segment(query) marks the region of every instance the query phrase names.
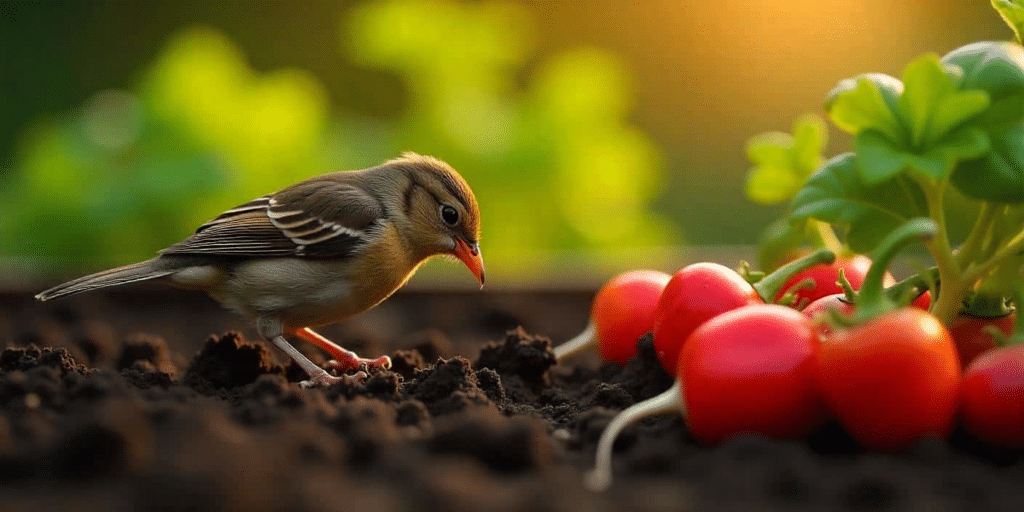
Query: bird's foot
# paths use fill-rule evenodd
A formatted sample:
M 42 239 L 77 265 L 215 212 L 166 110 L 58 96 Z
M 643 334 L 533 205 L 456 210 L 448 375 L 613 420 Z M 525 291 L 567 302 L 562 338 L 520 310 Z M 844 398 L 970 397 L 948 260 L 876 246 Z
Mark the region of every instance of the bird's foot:
M 372 369 L 380 369 L 387 370 L 392 367 L 391 359 L 387 356 L 382 356 L 375 359 L 361 358 L 354 352 L 338 345 L 308 328 L 296 330 L 295 334 L 326 351 L 333 358 L 325 366 L 343 373 L 352 370 L 368 371 Z
M 376 369 L 389 370 L 392 366 L 391 358 L 385 355 L 374 359 L 361 358 L 350 352 L 351 357 L 345 357 L 340 360 L 336 359 L 328 361 L 324 366 L 329 369 L 333 369 L 343 373 L 352 370 L 368 371 L 372 369 Z
M 368 376 L 366 372 L 361 371 L 350 375 L 333 376 L 325 371 L 313 373 L 308 380 L 299 382 L 299 386 L 304 389 L 317 388 L 326 388 L 340 383 L 353 384 L 358 384 L 365 380 Z

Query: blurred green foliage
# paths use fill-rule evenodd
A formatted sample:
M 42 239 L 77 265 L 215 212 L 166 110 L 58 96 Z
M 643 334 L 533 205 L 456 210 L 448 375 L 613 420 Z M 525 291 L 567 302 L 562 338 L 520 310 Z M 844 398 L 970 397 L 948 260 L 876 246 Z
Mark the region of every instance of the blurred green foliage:
M 537 58 L 532 14 L 514 2 L 450 3 L 397 0 L 363 5 L 349 12 L 340 43 L 343 59 L 399 77 L 408 96 L 399 117 L 371 118 L 334 113 L 319 78 L 296 68 L 254 73 L 239 49 L 215 27 L 194 27 L 176 34 L 130 90 L 101 90 L 80 108 L 58 119 L 41 120 L 24 135 L 14 169 L 0 183 L 0 198 L 6 206 L 0 218 L 0 255 L 41 259 L 55 265 L 100 266 L 147 258 L 223 210 L 318 173 L 375 165 L 408 150 L 435 155 L 457 167 L 473 187 L 483 211 L 483 245 L 489 268 L 530 271 L 529 255 L 546 251 L 643 247 L 677 242 L 677 229 L 649 209 L 663 183 L 661 152 L 646 135 L 628 121 L 633 94 L 628 71 L 616 56 L 588 47 Z

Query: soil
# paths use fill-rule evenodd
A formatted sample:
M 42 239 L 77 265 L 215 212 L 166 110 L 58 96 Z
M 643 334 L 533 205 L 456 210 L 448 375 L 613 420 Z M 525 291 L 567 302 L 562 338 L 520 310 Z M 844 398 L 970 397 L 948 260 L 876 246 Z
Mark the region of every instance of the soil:
M 951 441 L 923 439 L 903 455 L 863 452 L 834 424 L 804 441 L 780 441 L 747 434 L 710 448 L 695 443 L 678 415 L 656 416 L 626 430 L 616 444 L 614 485 L 602 494 L 583 487 L 581 474 L 591 466 L 598 436 L 617 411 L 668 389 L 672 380 L 657 363 L 649 338 L 639 340 L 639 354 L 624 367 L 600 363 L 593 354 L 555 364 L 548 335 L 563 341 L 585 327 L 591 292 L 399 294 L 373 311 L 321 333 L 365 355 L 391 354 L 393 370 L 374 372 L 364 383 L 309 390 L 297 387 L 303 372 L 256 338 L 245 320 L 222 311 L 213 301 L 183 292 L 141 288 L 86 295 L 46 304 L 35 303 L 28 294 L 0 294 L 0 442 L 0 510 L 234 510 L 238 511 L 421 510 L 644 510 L 888 510 L 941 511 L 1024 510 L 1024 463 L 1019 454 L 988 451 L 958 433 Z M 324 355 L 299 342 L 300 350 L 322 363 Z

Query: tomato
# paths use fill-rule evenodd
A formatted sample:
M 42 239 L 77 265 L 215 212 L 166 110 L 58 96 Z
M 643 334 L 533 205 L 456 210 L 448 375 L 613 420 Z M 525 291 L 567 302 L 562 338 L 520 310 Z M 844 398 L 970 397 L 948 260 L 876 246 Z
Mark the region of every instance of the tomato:
M 962 366 L 966 367 L 980 355 L 998 346 L 996 340 L 984 329 L 988 326 L 993 326 L 1000 330 L 1004 335 L 1008 336 L 1012 333 L 1015 316 L 1013 313 L 997 317 L 975 317 L 964 312 L 955 317 L 952 323 L 949 327 L 949 331 L 954 341 Z
M 926 436 L 947 437 L 953 425 L 959 387 L 960 365 L 951 336 L 935 317 L 919 309 L 907 307 L 882 315 L 853 328 L 838 331 L 822 342 L 820 353 L 819 373 L 822 388 L 828 404 L 846 430 L 863 445 L 869 448 L 887 451 L 900 451 L 917 439 Z
M 648 270 L 639 270 L 624 273 L 612 279 L 599 290 L 592 305 L 591 320 L 595 326 L 599 352 L 603 360 L 615 362 L 624 365 L 636 352 L 636 343 L 639 338 L 652 330 L 657 305 L 663 291 L 671 277 L 666 273 Z
M 855 309 L 855 305 L 847 300 L 845 294 L 839 293 L 817 299 L 809 304 L 801 311 L 806 317 L 815 321 L 815 326 L 818 333 L 823 336 L 829 335 L 832 330 L 832 325 L 828 322 L 829 316 L 829 311 L 834 310 L 844 316 L 848 316 L 852 314 Z
M 573 339 L 553 349 L 558 360 L 575 354 L 596 344 L 602 359 L 624 365 L 636 352 L 636 340 L 653 329 L 655 311 L 663 291 L 671 276 L 662 272 L 650 270 L 633 270 L 617 275 L 602 286 L 595 296 L 592 305 L 589 324 L 585 330 Z
M 837 293 L 820 298 L 807 305 L 801 312 L 809 318 L 815 319 L 831 310 L 835 310 L 844 315 L 849 315 L 854 311 L 855 305 L 847 300 L 845 294 L 841 293 Z
M 996 448 L 1024 449 L 1024 346 L 1016 345 L 991 350 L 979 356 L 966 368 L 961 389 L 961 421 L 966 431 L 980 441 Z
M 664 290 L 657 306 L 653 330 L 655 350 L 663 367 L 671 374 L 675 375 L 681 346 L 694 330 L 706 321 L 728 311 L 744 306 L 763 302 L 754 288 L 732 269 L 718 264 L 705 262 L 688 265 L 674 274 Z
M 835 310 L 844 316 L 848 316 L 852 315 L 856 308 L 855 304 L 848 301 L 844 293 L 837 293 L 816 300 L 807 305 L 802 311 L 808 318 L 817 319 L 824 319 L 828 318 L 828 310 Z M 930 305 L 930 293 L 926 291 L 911 303 L 913 307 L 927 311 Z M 831 331 L 831 326 L 826 322 L 822 321 L 818 323 L 820 332 L 827 333 Z
M 748 306 L 721 314 L 698 327 L 683 344 L 678 364 L 688 421 L 692 435 L 702 443 L 713 444 L 737 433 L 754 432 L 782 438 L 795 438 L 804 436 L 825 422 L 827 413 L 817 378 L 817 342 L 811 320 L 800 313 L 782 306 L 761 304 Z
M 814 266 L 797 274 L 786 282 L 774 300 L 779 301 L 785 293 L 802 281 L 810 279 L 816 285 L 810 288 L 802 287 L 794 290 L 795 300 L 794 305 L 808 304 L 818 299 L 834 294 L 843 293 L 843 289 L 837 284 L 839 277 L 839 270 L 842 269 L 845 277 L 854 290 L 859 290 L 872 263 L 868 257 L 861 255 L 856 255 L 849 258 L 837 258 L 834 263 L 827 265 L 823 264 Z M 885 285 L 895 284 L 894 278 L 886 273 Z
M 912 301 L 910 305 L 919 309 L 926 311 L 930 310 L 931 300 L 931 295 L 930 291 L 926 291 L 920 295 Z

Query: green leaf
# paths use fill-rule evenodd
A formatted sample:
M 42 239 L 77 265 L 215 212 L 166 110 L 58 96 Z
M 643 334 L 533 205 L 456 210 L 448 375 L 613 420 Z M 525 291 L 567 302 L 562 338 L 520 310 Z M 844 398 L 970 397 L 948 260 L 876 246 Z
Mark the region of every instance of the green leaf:
M 861 177 L 868 185 L 875 185 L 893 178 L 903 172 L 914 172 L 934 180 L 942 179 L 960 160 L 977 157 L 987 150 L 988 140 L 982 130 L 968 124 L 989 106 L 988 94 L 983 91 L 959 90 L 961 69 L 957 67 L 943 67 L 936 55 L 925 55 L 909 64 L 904 73 L 902 93 L 893 98 L 892 94 L 899 92 L 895 86 L 889 88 L 889 98 L 895 100 L 901 130 L 893 130 L 882 123 L 864 124 L 856 134 L 857 163 Z M 850 92 L 839 94 L 835 109 L 845 100 L 849 108 L 845 112 L 862 112 L 851 108 L 857 105 L 863 105 L 872 84 L 880 83 L 882 79 L 863 81 Z
M 847 243 L 854 252 L 869 252 L 890 232 L 911 218 L 927 215 L 927 208 L 923 194 L 918 185 L 908 177 L 901 175 L 876 184 L 869 184 L 862 180 L 854 153 L 846 153 L 830 160 L 810 177 L 791 203 L 791 219 L 814 218 L 834 225 L 848 227 Z
M 856 157 L 861 178 L 868 184 L 876 184 L 891 179 L 905 169 L 908 165 L 909 155 L 893 144 L 890 140 L 880 133 L 870 130 L 865 130 L 858 134 L 855 141 L 857 150 Z
M 793 136 L 794 142 L 793 155 L 795 166 L 803 172 L 804 179 L 808 176 L 823 163 L 823 152 L 828 140 L 828 133 L 826 123 L 820 116 L 813 114 L 805 114 L 794 122 Z
M 855 141 L 857 150 L 856 159 L 861 178 L 867 184 L 874 185 L 893 178 L 905 170 L 910 170 L 937 180 L 941 179 L 959 161 L 980 156 L 988 150 L 988 137 L 977 127 L 963 127 L 955 131 L 923 153 L 918 154 L 905 151 L 877 132 L 865 131 L 858 135 Z
M 756 135 L 748 141 L 746 151 L 748 158 L 754 165 L 747 176 L 746 191 L 748 198 L 754 202 L 764 204 L 774 204 L 788 201 L 799 189 L 805 180 L 820 164 L 822 160 L 821 154 L 827 139 L 827 131 L 823 119 L 814 115 L 805 115 L 795 121 L 792 135 L 779 132 L 769 132 Z
M 1024 120 L 1024 48 L 1014 43 L 1002 42 L 978 42 L 955 49 L 942 58 L 941 63 L 947 66 L 954 66 L 962 70 L 961 89 L 973 89 L 985 91 L 990 95 L 991 105 L 982 117 L 982 124 L 988 125 L 1020 121 Z
M 903 91 L 903 84 L 897 79 L 888 75 L 877 73 L 869 73 L 840 81 L 827 96 L 825 108 L 833 122 L 842 129 L 856 135 L 865 130 L 874 130 L 883 134 L 895 142 L 903 139 L 903 129 L 899 118 L 898 99 Z
M 961 69 L 956 67 L 944 68 L 935 54 L 927 54 L 910 63 L 905 69 L 903 79 L 905 89 L 899 100 L 900 113 L 907 126 L 910 136 L 909 145 L 912 150 L 925 151 L 937 142 L 943 139 L 956 127 L 985 110 L 989 105 L 989 98 L 986 92 L 973 90 L 959 91 L 959 82 Z
M 1014 32 L 1018 42 L 1022 42 L 1022 32 L 1024 32 L 1024 1 L 1020 0 L 992 0 L 992 5 L 1000 14 L 1004 20 Z
M 960 162 L 953 171 L 951 182 L 962 194 L 975 199 L 1014 204 L 1024 203 L 1024 123 L 1019 123 L 1002 130 L 989 134 L 991 149 L 978 158 Z

